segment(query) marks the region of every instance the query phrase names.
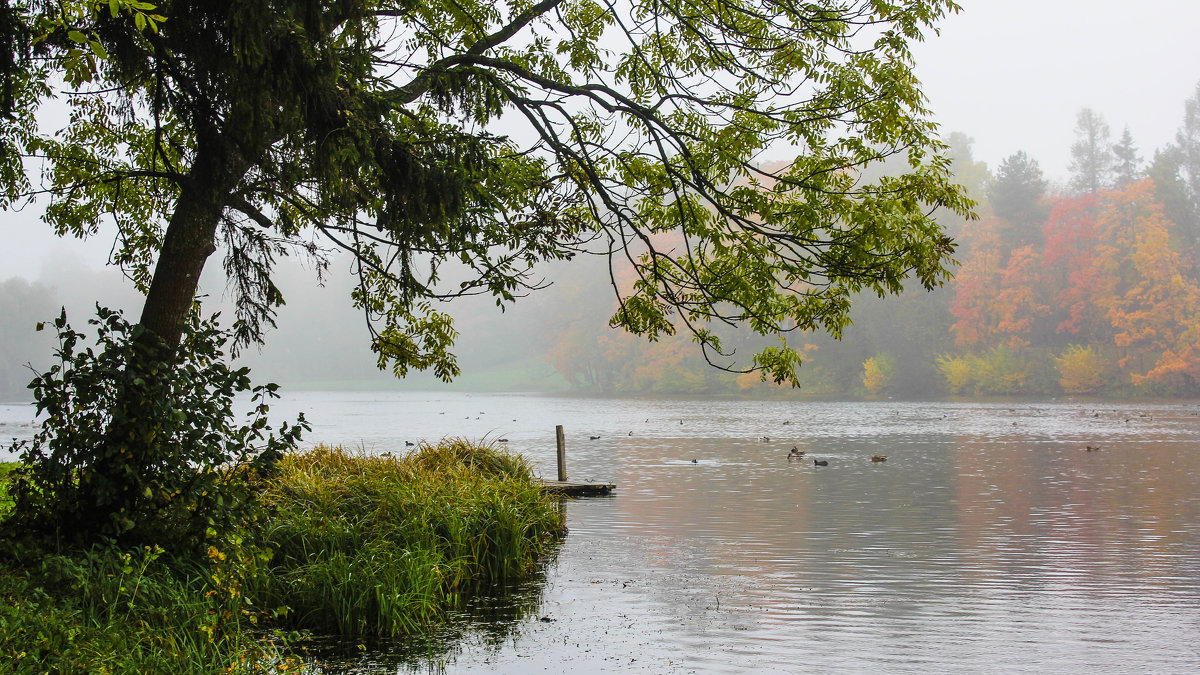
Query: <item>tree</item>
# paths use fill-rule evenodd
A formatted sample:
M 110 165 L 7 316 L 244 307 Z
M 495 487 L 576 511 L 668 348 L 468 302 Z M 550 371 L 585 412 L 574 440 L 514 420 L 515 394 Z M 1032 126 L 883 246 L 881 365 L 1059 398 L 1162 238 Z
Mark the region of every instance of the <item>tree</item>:
M 1042 203 L 1047 185 L 1038 163 L 1023 151 L 1019 151 L 1003 160 L 988 190 L 988 198 L 993 211 L 998 217 L 1008 220 L 1019 229 L 1024 238 L 1037 228 L 1040 228 L 1046 217 L 1046 211 Z
M 1141 167 L 1142 160 L 1139 155 L 1129 128 L 1125 127 L 1119 141 L 1112 146 L 1114 187 L 1120 189 L 1140 179 L 1144 173 Z
M 451 320 L 434 303 L 484 293 L 503 304 L 540 285 L 533 266 L 586 253 L 630 261 L 638 280 L 620 299 L 611 323 L 650 338 L 690 330 L 711 362 L 734 367 L 710 323 L 743 323 L 763 335 L 794 328 L 841 331 L 853 292 L 897 293 L 908 274 L 930 289 L 945 280 L 953 244 L 929 215 L 939 204 L 966 216 L 971 203 L 949 179 L 948 164 L 914 75 L 910 47 L 958 6 L 950 0 L 777 2 L 679 0 L 606 4 L 588 0 L 411 3 L 394 0 L 168 0 L 155 7 L 134 0 L 37 2 L 6 3 L 3 111 L 9 116 L 0 136 L 6 207 L 37 195 L 48 197 L 45 219 L 59 234 L 88 236 L 109 220 L 119 229 L 113 257 L 147 295 L 140 319 L 146 341 L 175 349 L 207 258 L 220 249 L 237 309 L 237 346 L 261 341 L 283 299 L 271 276 L 276 258 L 293 253 L 313 256 L 319 271 L 329 250 L 348 250 L 358 262 L 353 303 L 364 312 L 379 364 L 402 376 L 413 367 L 447 378 L 457 375 Z M 786 348 L 768 347 L 746 363 L 778 381 L 794 380 L 797 356 Z M 66 127 L 42 133 L 34 110 L 57 86 L 71 111 Z M 863 169 L 890 156 L 904 157 L 909 172 L 863 182 Z M 786 150 L 793 156 L 778 171 L 760 168 L 760 156 Z M 42 162 L 41 183 L 32 184 L 21 163 Z M 655 235 L 666 232 L 682 245 L 661 249 Z
M 1095 346 L 1072 345 L 1059 357 L 1055 359 L 1060 378 L 1059 382 L 1065 394 L 1093 394 L 1102 390 L 1107 383 L 1108 375 L 1111 365 Z
M 1186 101 L 1183 122 L 1176 134 L 1175 148 L 1178 154 L 1179 168 L 1194 210 L 1200 210 L 1200 83 L 1198 83 L 1195 94 Z
M 1200 377 L 1191 348 L 1197 317 L 1200 313 L 1200 286 L 1183 275 L 1180 255 L 1170 247 L 1170 222 L 1165 219 L 1162 206 L 1154 200 L 1153 185 L 1147 180 L 1110 195 L 1110 200 L 1097 219 L 1099 235 L 1095 264 L 1101 270 L 1096 276 L 1097 302 L 1111 325 L 1113 343 L 1123 351 L 1118 365 L 1130 373 L 1133 384 L 1141 384 L 1149 380 L 1181 378 L 1189 389 Z
M 1183 122 L 1176 134 L 1175 142 L 1156 155 L 1149 174 L 1155 181 L 1159 194 L 1168 214 L 1181 228 L 1188 247 L 1186 254 L 1193 277 L 1200 278 L 1200 83 L 1195 95 L 1186 101 Z
M 1096 221 L 1101 201 L 1100 195 L 1087 195 L 1079 197 L 1059 199 L 1055 204 L 1044 231 L 1045 246 L 1043 251 L 1041 279 L 1050 297 L 1056 318 L 1055 331 L 1077 342 L 1081 339 L 1090 342 L 1099 340 L 1107 335 L 1108 323 L 1099 309 L 1097 298 L 1101 285 L 1098 277 L 1100 270 L 1095 261 L 1097 240 Z
M 868 358 L 863 364 L 862 385 L 870 395 L 879 395 L 885 392 L 891 386 L 896 370 L 895 358 L 890 354 L 886 352 Z
M 1084 108 L 1077 114 L 1076 141 L 1071 147 L 1071 187 L 1081 194 L 1094 194 L 1111 186 L 1115 160 L 1109 139 L 1110 131 L 1107 124 L 1099 114 L 1089 108 Z

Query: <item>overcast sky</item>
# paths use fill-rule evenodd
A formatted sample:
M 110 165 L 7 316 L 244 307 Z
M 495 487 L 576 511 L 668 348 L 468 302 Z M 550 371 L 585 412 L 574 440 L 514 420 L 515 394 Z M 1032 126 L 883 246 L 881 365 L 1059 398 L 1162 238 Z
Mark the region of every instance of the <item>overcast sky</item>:
M 1144 159 L 1171 140 L 1183 117 L 1183 102 L 1193 95 L 1200 80 L 1200 0 L 961 0 L 963 12 L 944 21 L 941 34 L 917 47 L 918 73 L 945 135 L 959 130 L 974 138 L 975 155 L 994 169 L 1004 157 L 1023 149 L 1040 162 L 1049 179 L 1062 180 L 1066 176 L 1076 114 L 1081 107 L 1091 107 L 1107 120 L 1116 138 L 1127 124 Z M 56 240 L 46 234 L 46 227 L 27 214 L 3 214 L 4 244 L 0 249 L 0 280 L 16 275 L 34 279 L 62 265 L 102 265 L 111 241 L 85 246 Z
M 1153 157 L 1153 151 L 1171 141 L 1182 120 L 1184 101 L 1193 96 L 1200 78 L 1200 0 L 959 0 L 964 10 L 941 23 L 941 34 L 916 47 L 917 73 L 944 132 L 961 131 L 975 139 L 975 156 L 994 170 L 1002 159 L 1022 149 L 1038 160 L 1048 177 L 1059 180 L 1066 177 L 1077 112 L 1086 106 L 1103 115 L 1116 139 L 1128 125 L 1144 160 Z

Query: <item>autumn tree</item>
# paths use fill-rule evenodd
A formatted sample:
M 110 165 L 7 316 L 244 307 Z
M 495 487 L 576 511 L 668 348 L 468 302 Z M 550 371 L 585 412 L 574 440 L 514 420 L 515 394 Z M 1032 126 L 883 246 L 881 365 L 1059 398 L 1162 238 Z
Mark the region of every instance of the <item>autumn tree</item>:
M 1200 373 L 1191 369 L 1195 364 L 1190 340 L 1194 339 L 1196 322 L 1200 314 L 1200 288 L 1183 274 L 1179 253 L 1170 246 L 1170 223 L 1164 218 L 1162 207 L 1153 199 L 1153 184 L 1143 180 L 1115 193 L 1096 221 L 1099 234 L 1096 263 L 1099 268 L 1097 301 L 1112 328 L 1113 342 L 1123 353 L 1117 365 L 1129 372 L 1135 385 L 1178 376 L 1190 387 Z
M 488 294 L 503 304 L 538 286 L 537 263 L 593 253 L 632 264 L 638 280 L 620 299 L 612 324 L 651 338 L 690 330 L 708 359 L 734 368 L 711 322 L 743 323 L 763 335 L 796 328 L 841 331 L 854 292 L 896 293 L 910 274 L 928 289 L 946 280 L 953 245 L 929 214 L 939 204 L 965 215 L 970 204 L 949 178 L 948 164 L 912 69 L 911 47 L 957 6 L 952 0 L 748 2 L 554 0 L 417 4 L 392 0 L 165 0 L 161 3 L 24 0 L 5 4 L 4 123 L 0 138 L 5 207 L 44 196 L 46 221 L 59 235 L 90 236 L 110 222 L 118 231 L 112 257 L 146 294 L 138 338 L 154 349 L 175 350 L 207 259 L 220 250 L 237 309 L 238 346 L 261 341 L 283 299 L 271 274 L 280 255 L 311 255 L 319 271 L 329 251 L 347 251 L 357 262 L 353 302 L 363 313 L 379 364 L 401 375 L 416 367 L 449 379 L 457 373 L 452 322 L 436 303 L 471 294 Z M 738 362 L 783 382 L 795 378 L 796 353 L 776 345 Z M 55 94 L 70 108 L 63 128 L 41 129 L 37 107 Z M 894 155 L 909 169 L 901 175 L 861 181 L 863 168 Z M 143 439 L 142 462 L 170 461 L 168 450 Z M 667 250 L 656 247 L 654 234 L 673 231 L 684 245 Z M 760 167 L 762 154 L 788 153 L 778 171 Z M 119 509 L 123 495 L 97 505 L 100 513 Z
M 1096 248 L 1098 241 L 1096 221 L 1101 205 L 1101 195 L 1087 195 L 1079 197 L 1060 199 L 1054 205 L 1044 231 L 1041 278 L 1047 291 L 1055 322 L 1054 331 L 1072 342 L 1091 342 L 1106 337 L 1108 324 L 1099 308 L 1097 301 L 1100 285 L 1098 277 L 1100 270 L 1096 262 Z

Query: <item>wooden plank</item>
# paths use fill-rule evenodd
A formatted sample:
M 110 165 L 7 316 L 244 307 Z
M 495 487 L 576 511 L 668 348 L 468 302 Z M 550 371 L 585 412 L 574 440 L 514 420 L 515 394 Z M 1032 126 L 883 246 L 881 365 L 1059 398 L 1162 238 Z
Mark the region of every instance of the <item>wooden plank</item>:
M 613 484 L 542 480 L 542 486 L 544 491 L 551 493 L 574 497 L 581 496 L 601 496 L 610 494 L 617 487 Z

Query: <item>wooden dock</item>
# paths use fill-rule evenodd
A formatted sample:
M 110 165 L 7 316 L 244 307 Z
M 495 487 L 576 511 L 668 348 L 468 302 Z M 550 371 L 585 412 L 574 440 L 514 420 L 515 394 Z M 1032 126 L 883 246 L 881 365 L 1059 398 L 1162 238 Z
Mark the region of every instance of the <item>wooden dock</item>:
M 557 473 L 558 480 L 541 479 L 543 492 L 569 497 L 605 496 L 611 493 L 616 488 L 614 484 L 567 481 L 565 439 L 564 429 L 562 425 L 556 425 Z
M 547 480 L 542 479 L 542 488 L 545 492 L 564 496 L 573 497 L 603 496 L 608 495 L 617 487 L 613 484 Z

